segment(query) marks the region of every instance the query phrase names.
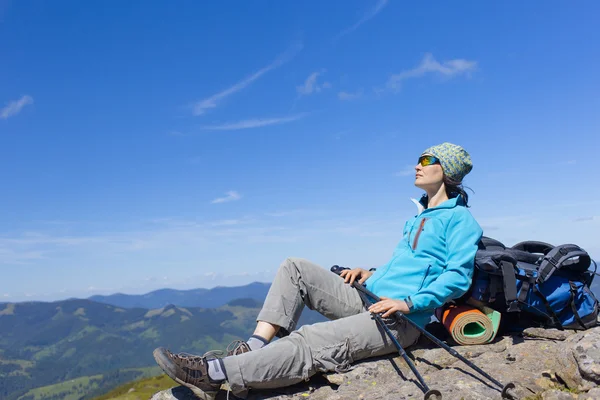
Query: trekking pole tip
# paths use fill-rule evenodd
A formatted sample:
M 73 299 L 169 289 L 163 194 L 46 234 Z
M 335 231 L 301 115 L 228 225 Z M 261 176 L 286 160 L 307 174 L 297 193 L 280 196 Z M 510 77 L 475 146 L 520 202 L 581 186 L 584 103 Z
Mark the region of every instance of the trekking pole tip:
M 513 389 L 515 389 L 516 385 L 512 382 L 508 382 L 503 388 L 501 393 L 502 399 L 511 400 L 518 400 L 518 398 L 514 393 Z
M 435 389 L 429 389 L 424 395 L 424 400 L 442 400 L 442 395 L 440 391 Z

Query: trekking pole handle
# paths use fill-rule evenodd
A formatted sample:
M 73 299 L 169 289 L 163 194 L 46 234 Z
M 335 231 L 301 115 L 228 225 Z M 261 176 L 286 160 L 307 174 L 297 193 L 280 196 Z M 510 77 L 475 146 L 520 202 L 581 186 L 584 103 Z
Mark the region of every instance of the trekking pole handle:
M 338 265 L 334 265 L 330 268 L 331 272 L 332 272 L 336 274 L 336 275 L 340 275 L 343 270 L 349 270 L 350 268 L 345 267 L 341 267 Z

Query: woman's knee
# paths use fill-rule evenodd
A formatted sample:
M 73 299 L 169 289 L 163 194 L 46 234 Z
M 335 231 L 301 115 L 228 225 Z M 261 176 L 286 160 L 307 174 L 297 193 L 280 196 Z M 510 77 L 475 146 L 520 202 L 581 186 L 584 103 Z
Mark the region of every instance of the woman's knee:
M 288 267 L 298 268 L 302 268 L 302 265 L 306 263 L 306 260 L 296 257 L 287 257 L 281 264 L 280 266 L 283 267 L 290 268 Z
M 312 275 L 314 271 L 314 264 L 305 259 L 301 258 L 293 257 L 288 257 L 281 263 L 280 268 L 284 269 L 290 276 L 294 276 L 306 278 Z

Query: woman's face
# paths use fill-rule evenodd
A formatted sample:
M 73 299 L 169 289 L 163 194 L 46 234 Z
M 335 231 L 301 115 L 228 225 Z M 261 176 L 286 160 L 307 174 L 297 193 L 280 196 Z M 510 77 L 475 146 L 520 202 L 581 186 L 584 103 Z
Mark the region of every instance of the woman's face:
M 419 158 L 419 161 L 415 167 L 416 174 L 415 175 L 415 186 L 425 190 L 428 188 L 437 188 L 443 181 L 444 174 L 440 163 L 438 159 L 431 155 L 424 155 Z

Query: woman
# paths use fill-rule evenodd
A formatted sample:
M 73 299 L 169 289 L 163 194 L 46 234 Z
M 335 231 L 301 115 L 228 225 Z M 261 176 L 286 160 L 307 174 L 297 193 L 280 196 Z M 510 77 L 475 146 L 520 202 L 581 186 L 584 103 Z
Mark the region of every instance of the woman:
M 280 267 L 257 319 L 257 328 L 248 342 L 241 342 L 222 359 L 172 353 L 161 347 L 154 351 L 155 360 L 172 379 L 190 388 L 202 399 L 213 400 L 225 379 L 235 394 L 244 396 L 247 390 L 288 386 L 309 378 L 317 372 L 346 370 L 354 361 L 396 352 L 394 345 L 372 317 L 370 313 L 380 313 L 404 349 L 417 342 L 420 332 L 408 324 L 389 317 L 398 310 L 423 328 L 430 320 L 434 309 L 467 292 L 471 282 L 477 245 L 482 235 L 481 228 L 467 209 L 468 197 L 462 187 L 462 180 L 472 169 L 471 157 L 462 147 L 448 142 L 424 150 L 416 166 L 415 185 L 426 192 L 418 204 L 419 213 L 405 224 L 402 239 L 394 251 L 391 260 L 380 268 L 369 270 L 358 268 L 343 271 L 340 277 L 317 265 L 302 259 L 287 259 Z M 304 305 L 319 312 L 332 320 L 295 329 Z M 356 280 L 382 299 L 366 310 L 357 292 L 351 285 Z M 266 346 L 276 336 L 282 338 Z

